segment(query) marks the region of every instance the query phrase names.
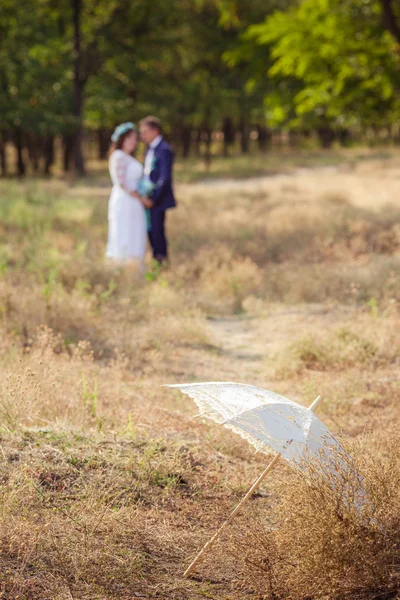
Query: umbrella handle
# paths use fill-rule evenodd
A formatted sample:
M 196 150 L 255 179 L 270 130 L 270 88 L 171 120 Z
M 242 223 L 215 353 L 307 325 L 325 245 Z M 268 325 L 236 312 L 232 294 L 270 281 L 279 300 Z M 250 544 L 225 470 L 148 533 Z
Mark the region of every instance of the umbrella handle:
M 202 549 L 186 570 L 183 577 L 187 577 L 192 573 L 196 566 L 202 559 L 207 550 L 212 547 L 225 528 L 235 516 L 257 488 L 268 473 L 278 461 L 282 454 L 278 453 L 253 484 L 246 494 L 230 515 L 210 540 L 206 543 Z
M 269 464 L 253 484 L 240 502 L 213 536 L 203 547 L 184 573 L 184 577 L 189 577 L 194 570 L 198 563 L 202 561 L 204 555 L 215 543 L 225 528 L 240 510 L 259 486 L 268 473 L 269 473 L 280 458 L 282 454 L 278 453 Z M 318 396 L 314 402 L 310 405 L 309 410 L 314 410 L 321 400 L 321 396 Z

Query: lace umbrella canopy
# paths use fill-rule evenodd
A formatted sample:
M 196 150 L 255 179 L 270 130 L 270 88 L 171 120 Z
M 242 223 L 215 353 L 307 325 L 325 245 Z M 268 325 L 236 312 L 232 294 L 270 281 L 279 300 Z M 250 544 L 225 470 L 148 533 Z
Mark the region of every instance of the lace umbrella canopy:
M 345 456 L 345 451 L 325 426 L 310 409 L 302 406 L 274 392 L 250 385 L 212 382 L 208 383 L 173 385 L 167 387 L 176 388 L 193 399 L 199 408 L 200 414 L 232 430 L 244 438 L 259 451 L 270 454 L 272 448 L 286 460 L 297 468 L 306 467 L 312 461 L 319 464 L 323 463 L 327 464 L 334 453 L 336 462 L 340 456 Z

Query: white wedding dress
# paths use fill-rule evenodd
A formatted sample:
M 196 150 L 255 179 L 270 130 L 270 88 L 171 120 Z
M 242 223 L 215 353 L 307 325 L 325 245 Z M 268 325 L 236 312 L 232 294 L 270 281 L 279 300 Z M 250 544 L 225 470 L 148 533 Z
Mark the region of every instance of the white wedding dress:
M 131 259 L 135 259 L 142 262 L 145 256 L 147 240 L 147 229 L 145 209 L 139 200 L 133 197 L 125 190 L 136 191 L 140 180 L 143 174 L 143 168 L 139 161 L 118 148 L 112 153 L 109 163 L 109 168 L 113 186 L 109 202 L 108 216 L 109 230 L 106 257 L 121 262 Z

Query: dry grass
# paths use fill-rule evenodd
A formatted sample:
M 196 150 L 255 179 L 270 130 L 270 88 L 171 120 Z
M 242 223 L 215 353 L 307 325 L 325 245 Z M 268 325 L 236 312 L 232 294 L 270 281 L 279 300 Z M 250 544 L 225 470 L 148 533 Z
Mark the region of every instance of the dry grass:
M 365 440 L 363 447 L 353 448 L 353 453 L 365 478 L 367 491 L 367 500 L 358 511 L 355 503 L 349 502 L 348 491 L 350 487 L 337 484 L 332 488 L 315 472 L 311 471 L 307 479 L 301 476 L 293 477 L 288 485 L 279 485 L 281 501 L 277 505 L 274 512 L 275 520 L 273 527 L 257 518 L 247 522 L 241 530 L 237 529 L 233 550 L 239 547 L 243 550 L 240 555 L 247 584 L 262 597 L 270 599 L 289 597 L 295 599 L 318 598 L 353 599 L 398 597 L 400 582 L 400 521 L 399 517 L 400 495 L 398 486 L 395 482 L 399 477 L 398 437 L 394 434 L 387 436 L 379 460 L 371 451 L 372 439 Z
M 217 598 L 223 600 L 242 598 L 390 598 L 399 593 L 398 457 L 399 395 L 400 214 L 395 205 L 400 191 L 400 157 L 394 152 L 383 160 L 376 153 L 345 154 L 321 157 L 326 165 L 346 161 L 342 166 L 291 171 L 293 163 L 311 164 L 316 157 L 273 157 L 269 170 L 277 171 L 281 160 L 282 175 L 243 181 L 181 183 L 178 187 L 180 209 L 168 215 L 172 246 L 172 268 L 162 273 L 148 265 L 148 277 L 141 281 L 131 270 L 117 270 L 104 263 L 108 180 L 102 175 L 78 185 L 56 180 L 1 183 L 0 227 L 4 242 L 0 251 L 0 318 L 1 322 L 0 451 L 0 598 L 39 599 Z M 324 398 L 320 417 L 350 445 L 371 488 L 375 512 L 368 522 L 337 510 L 338 497 L 317 481 L 307 484 L 285 466 L 278 467 L 235 528 L 234 559 L 222 544 L 200 569 L 198 581 L 183 580 L 183 567 L 220 523 L 264 465 L 265 459 L 228 431 L 192 418 L 196 408 L 184 397 L 160 387 L 165 382 L 235 379 L 271 388 L 307 405 L 320 392 Z M 226 175 L 233 165 L 217 163 L 214 175 Z M 374 432 L 362 449 L 357 448 L 367 428 Z M 235 558 L 242 549 L 243 569 Z
M 400 336 L 396 327 L 398 319 L 391 317 L 379 318 L 368 316 L 360 316 L 355 325 L 345 326 L 329 331 L 311 333 L 291 344 L 288 350 L 281 359 L 286 368 L 322 370 L 320 371 L 331 370 L 341 371 L 355 367 L 373 370 L 387 366 L 399 364 L 400 350 Z M 375 311 L 375 303 L 371 308 Z

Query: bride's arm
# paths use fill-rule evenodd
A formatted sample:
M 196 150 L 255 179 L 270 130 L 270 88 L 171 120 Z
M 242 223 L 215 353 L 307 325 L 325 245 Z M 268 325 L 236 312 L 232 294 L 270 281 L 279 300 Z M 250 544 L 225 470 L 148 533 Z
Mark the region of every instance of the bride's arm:
M 134 191 L 129 191 L 127 190 L 129 194 L 133 197 L 137 199 L 141 202 L 143 203 L 144 199 L 138 192 Z
M 126 174 L 128 162 L 129 158 L 119 153 L 115 158 L 115 168 L 116 178 L 119 186 L 126 192 L 133 197 L 137 199 L 143 203 L 143 199 L 138 192 L 129 189 L 126 184 Z

